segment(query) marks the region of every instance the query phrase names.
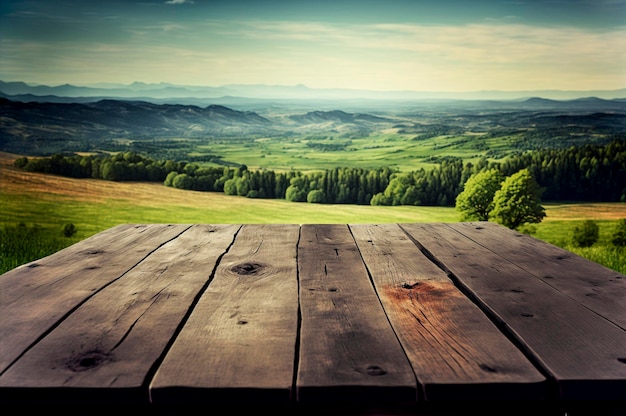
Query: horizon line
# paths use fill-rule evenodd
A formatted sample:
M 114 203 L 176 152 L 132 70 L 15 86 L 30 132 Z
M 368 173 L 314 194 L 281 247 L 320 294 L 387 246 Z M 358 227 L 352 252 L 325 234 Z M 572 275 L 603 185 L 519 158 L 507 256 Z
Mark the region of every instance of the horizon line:
M 166 81 L 152 82 L 140 81 L 136 80 L 128 83 L 111 81 L 87 82 L 82 84 L 69 82 L 59 83 L 44 83 L 32 81 L 16 80 L 7 81 L 0 78 L 0 82 L 5 83 L 22 83 L 30 87 L 48 87 L 53 88 L 67 86 L 83 88 L 88 88 L 111 89 L 97 85 L 104 85 L 108 84 L 126 87 L 131 87 L 136 84 L 141 84 L 147 86 L 156 86 L 163 85 L 177 87 L 212 88 L 237 87 L 256 87 L 293 88 L 304 88 L 310 90 L 322 91 L 326 90 L 383 93 L 435 93 L 458 94 L 483 93 L 495 93 L 499 92 L 510 93 L 542 91 L 551 92 L 589 92 L 593 91 L 612 92 L 626 90 L 626 86 L 613 88 L 577 89 L 542 88 L 528 89 L 485 89 L 463 90 L 414 90 L 408 89 L 404 90 L 396 89 L 383 90 L 337 87 L 310 87 L 304 83 L 286 84 L 246 83 L 230 83 L 217 85 L 185 84 L 180 84 Z

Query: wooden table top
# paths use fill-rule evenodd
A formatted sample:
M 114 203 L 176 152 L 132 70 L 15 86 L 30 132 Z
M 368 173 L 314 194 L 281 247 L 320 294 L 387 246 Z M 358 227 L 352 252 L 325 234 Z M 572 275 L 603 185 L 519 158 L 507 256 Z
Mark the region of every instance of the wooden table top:
M 351 224 L 125 224 L 108 229 L 48 257 L 23 265 L 0 276 L 0 399 L 4 402 L 51 403 L 136 403 L 154 405 L 225 402 L 258 405 L 356 404 L 383 408 L 401 404 L 415 410 L 447 403 L 483 402 L 584 403 L 622 405 L 626 399 L 626 276 L 552 245 L 490 222 L 460 223 Z

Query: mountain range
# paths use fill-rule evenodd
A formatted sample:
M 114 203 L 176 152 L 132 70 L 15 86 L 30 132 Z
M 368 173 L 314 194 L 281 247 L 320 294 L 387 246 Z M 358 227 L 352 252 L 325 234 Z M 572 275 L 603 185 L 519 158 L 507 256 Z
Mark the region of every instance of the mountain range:
M 524 100 L 534 97 L 557 100 L 569 100 L 587 97 L 595 97 L 607 100 L 626 98 L 626 88 L 615 90 L 576 91 L 547 90 L 537 91 L 484 91 L 462 92 L 404 91 L 383 91 L 340 89 L 316 89 L 301 85 L 290 86 L 278 85 L 226 85 L 217 87 L 181 85 L 166 83 L 148 83 L 136 82 L 129 84 L 116 84 L 106 83 L 87 86 L 77 86 L 69 84 L 52 86 L 28 84 L 24 82 L 8 82 L 0 81 L 0 92 L 17 100 L 54 100 L 61 103 L 61 98 L 70 98 L 83 101 L 108 98 L 140 100 L 165 103 L 194 104 L 208 103 L 208 100 L 234 101 L 243 99 L 252 100 L 335 100 L 413 101 L 418 100 Z
M 319 110 L 281 114 L 262 115 L 253 111 L 244 111 L 214 104 L 203 106 L 175 104 L 159 104 L 143 101 L 105 99 L 91 102 L 73 103 L 40 102 L 36 101 L 24 102 L 0 98 L 0 141 L 19 140 L 26 138 L 90 139 L 181 137 L 193 137 L 277 134 L 282 135 L 290 132 L 309 133 L 334 131 L 344 133 L 357 132 L 361 135 L 407 122 L 414 124 L 417 118 L 428 120 L 428 113 L 410 112 L 403 114 L 376 115 L 365 113 L 352 113 L 337 109 L 325 111 Z M 621 125 L 626 115 L 626 100 L 605 100 L 594 98 L 560 101 L 533 98 L 515 102 L 479 101 L 465 101 L 456 104 L 462 107 L 460 112 L 441 111 L 437 117 L 440 121 L 448 113 L 446 124 L 455 124 L 454 118 L 473 119 L 484 119 L 489 104 L 499 116 L 493 120 L 520 120 L 506 124 L 535 124 L 547 119 L 551 123 L 573 115 L 578 123 L 585 119 L 595 124 L 601 119 L 603 124 L 617 123 Z M 607 114 L 603 119 L 597 115 Z
M 390 125 L 396 120 L 367 114 L 349 113 L 340 110 L 324 111 L 315 111 L 287 116 L 268 118 L 251 111 L 241 111 L 219 105 L 201 106 L 173 104 L 156 104 L 143 101 L 117 100 L 102 100 L 86 103 L 23 102 L 0 98 L 0 140 L 4 142 L 28 138 L 81 139 L 108 139 L 125 137 L 134 139 L 172 137 L 197 137 L 214 136 L 225 137 L 254 134 L 283 134 L 290 131 L 319 131 L 335 129 L 345 131 L 368 131 L 382 124 Z
M 546 123 L 561 125 L 571 116 L 575 117 L 574 124 L 586 123 L 597 127 L 623 129 L 626 116 L 626 89 L 612 91 L 558 92 L 540 91 L 514 92 L 452 93 L 382 92 L 333 89 L 312 89 L 305 86 L 231 85 L 219 87 L 182 86 L 162 83 L 158 84 L 133 83 L 128 85 L 102 84 L 87 87 L 68 85 L 50 86 L 0 81 L 0 149 L 22 148 L 27 141 L 100 140 L 127 139 L 226 137 L 260 135 L 314 134 L 332 132 L 363 137 L 372 132 L 396 127 L 411 131 L 422 131 L 435 121 L 450 126 L 457 124 L 456 119 L 477 125 L 520 127 Z

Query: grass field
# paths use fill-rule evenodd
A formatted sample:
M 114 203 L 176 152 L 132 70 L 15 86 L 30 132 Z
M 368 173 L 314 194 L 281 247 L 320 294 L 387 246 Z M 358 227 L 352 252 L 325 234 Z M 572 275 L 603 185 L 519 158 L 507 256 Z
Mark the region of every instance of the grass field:
M 68 178 L 20 171 L 12 166 L 15 155 L 0 153 L 0 227 L 11 230 L 22 224 L 28 228 L 38 228 L 57 235 L 62 245 L 68 245 L 119 224 L 129 223 L 382 223 L 423 222 L 456 222 L 460 219 L 454 208 L 401 206 L 397 207 L 295 203 L 282 200 L 251 199 L 215 193 L 186 191 L 151 183 L 119 183 L 100 180 Z M 624 250 L 614 250 L 607 245 L 612 226 L 621 218 L 626 218 L 626 203 L 573 203 L 569 204 L 545 204 L 547 218 L 536 226 L 535 237 L 563 247 L 626 274 L 626 254 Z M 601 230 L 601 243 L 589 249 L 581 250 L 567 246 L 572 227 L 586 219 L 597 220 Z M 63 226 L 69 223 L 76 225 L 77 233 L 71 237 L 61 237 Z M 5 265 L 7 253 L 2 253 L 3 272 L 19 264 Z M 54 247 L 46 250 L 53 252 L 59 249 Z M 37 256 L 43 256 L 42 251 L 37 251 Z
M 433 159 L 441 155 L 444 148 L 446 156 L 460 157 L 467 162 L 476 162 L 490 150 L 501 156 L 508 154 L 511 150 L 506 137 L 500 136 L 496 138 L 482 139 L 483 135 L 472 134 L 453 136 L 439 136 L 421 140 L 414 140 L 416 135 L 398 133 L 396 128 L 374 132 L 364 136 L 356 135 L 307 135 L 284 137 L 267 137 L 243 140 L 213 140 L 205 144 L 192 144 L 196 148 L 189 156 L 197 156 L 209 154 L 218 155 L 225 161 L 243 163 L 251 169 L 270 169 L 276 171 L 283 171 L 295 168 L 301 171 L 325 170 L 330 166 L 373 169 L 384 167 L 406 171 L 431 168 L 436 165 Z M 318 150 L 310 145 L 338 146 L 337 150 Z M 476 147 L 476 143 L 481 143 L 482 147 Z

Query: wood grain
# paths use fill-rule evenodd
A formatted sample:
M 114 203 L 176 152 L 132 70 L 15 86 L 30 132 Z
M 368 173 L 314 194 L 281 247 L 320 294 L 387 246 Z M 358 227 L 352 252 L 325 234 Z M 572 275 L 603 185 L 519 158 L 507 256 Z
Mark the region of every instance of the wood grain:
M 148 390 L 144 381 L 170 341 L 198 294 L 206 284 L 218 259 L 229 247 L 239 226 L 211 226 L 195 225 L 173 240 L 158 248 L 155 241 L 135 241 L 136 245 L 151 253 L 147 258 L 84 302 L 49 334 L 29 350 L 0 377 L 0 386 L 12 388 L 15 394 L 27 394 L 30 400 L 79 402 L 87 400 L 148 403 Z M 134 249 L 116 253 L 119 257 L 132 256 Z M 159 226 L 149 226 L 158 234 L 166 230 Z M 111 259 L 111 263 L 121 263 L 122 259 Z M 106 251 L 111 246 L 102 246 Z
M 57 404 L 57 409 L 128 409 L 131 402 L 173 415 L 190 406 L 228 404 L 228 409 L 338 414 L 444 414 L 459 403 L 470 404 L 478 415 L 486 407 L 507 413 L 507 407 L 530 402 L 527 414 L 550 410 L 563 414 L 578 411 L 581 403 L 603 411 L 626 402 L 626 332 L 624 328 L 624 277 L 588 260 L 493 223 L 412 223 L 404 224 L 127 224 L 114 227 L 54 254 L 0 275 L 0 404 Z
M 528 272 L 524 266 L 533 260 L 533 256 L 520 263 L 508 260 L 461 234 L 452 227 L 439 224 L 415 224 L 400 225 L 428 251 L 435 261 L 442 265 L 491 317 L 500 324 L 501 328 L 516 338 L 521 345 L 552 377 L 556 385 L 558 400 L 626 400 L 626 332 L 622 329 Z M 510 238 L 510 234 L 503 229 L 499 238 Z
M 449 224 L 452 228 L 505 259 L 512 262 L 574 300 L 597 313 L 626 330 L 626 276 L 553 245 L 524 234 L 487 222 L 480 223 L 461 223 Z
M 200 299 L 156 374 L 151 385 L 151 398 L 154 403 L 238 402 L 249 400 L 256 402 L 287 402 L 291 400 L 298 325 L 298 292 L 296 250 L 299 233 L 299 225 L 244 225 L 228 253 L 223 257 L 209 286 Z
M 3 274 L 0 280 L 0 375 L 21 354 L 62 320 L 65 316 L 100 290 L 120 277 L 161 245 L 174 238 L 190 226 L 162 224 L 157 225 L 125 224 L 104 231 L 45 258 L 24 265 Z
M 443 271 L 421 253 L 397 224 L 357 224 L 350 227 L 372 278 L 383 305 L 422 386 L 426 400 L 486 400 L 495 397 L 505 400 L 537 400 L 545 397 L 545 378 L 484 314 L 482 310 L 468 299 L 454 284 Z
M 297 377 L 297 396 L 299 401 L 307 402 L 324 401 L 352 401 L 359 402 L 376 401 L 413 402 L 417 400 L 417 384 L 411 367 L 388 321 L 375 292 L 354 240 L 346 224 L 316 225 L 304 224 L 302 228 L 298 256 L 302 321 L 301 327 L 300 360 Z

